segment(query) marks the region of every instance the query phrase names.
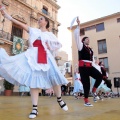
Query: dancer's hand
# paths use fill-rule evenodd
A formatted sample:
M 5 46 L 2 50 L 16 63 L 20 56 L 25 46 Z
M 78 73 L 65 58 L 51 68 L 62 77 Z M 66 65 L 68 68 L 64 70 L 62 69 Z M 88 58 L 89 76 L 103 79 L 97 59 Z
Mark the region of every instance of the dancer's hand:
M 76 21 L 80 27 L 80 21 L 78 16 Z
M 11 21 L 12 19 L 12 17 L 8 14 L 5 12 L 5 7 L 1 5 L 0 6 L 0 11 L 3 16 L 4 17 Z
M 6 14 L 4 13 L 5 7 L 1 5 L 0 6 L 0 11 L 3 16 Z
M 11 21 L 17 25 L 18 25 L 26 31 L 29 32 L 29 26 L 13 18 L 12 19 L 12 15 L 11 17 L 5 10 L 5 7 L 1 5 L 0 6 L 0 11 L 3 16 L 7 19 Z
M 0 6 L 0 11 L 5 10 L 5 7 L 1 5 Z

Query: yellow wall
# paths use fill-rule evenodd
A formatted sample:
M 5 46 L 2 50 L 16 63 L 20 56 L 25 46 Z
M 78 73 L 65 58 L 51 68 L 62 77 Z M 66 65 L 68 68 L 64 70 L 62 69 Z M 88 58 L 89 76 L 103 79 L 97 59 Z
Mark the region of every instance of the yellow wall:
M 109 73 L 109 79 L 111 79 L 113 87 L 114 87 L 114 77 L 120 77 L 120 21 L 118 24 L 117 22 L 117 18 L 120 18 L 120 13 L 117 13 L 107 16 L 94 20 L 81 24 L 81 28 L 85 28 L 94 25 L 104 22 L 105 31 L 96 32 L 96 29 L 91 30 L 87 31 L 85 31 L 85 35 L 83 36 L 80 37 L 88 36 L 90 40 L 90 47 L 93 48 L 94 54 L 97 58 L 97 59 L 105 57 L 108 57 Z M 73 32 L 76 27 L 75 25 L 72 30 L 72 48 L 73 68 L 74 71 L 74 65 L 77 63 L 78 59 L 78 53 L 75 42 L 73 34 Z M 107 53 L 102 54 L 98 54 L 98 47 L 97 40 L 103 40 L 101 39 L 106 39 L 107 51 Z

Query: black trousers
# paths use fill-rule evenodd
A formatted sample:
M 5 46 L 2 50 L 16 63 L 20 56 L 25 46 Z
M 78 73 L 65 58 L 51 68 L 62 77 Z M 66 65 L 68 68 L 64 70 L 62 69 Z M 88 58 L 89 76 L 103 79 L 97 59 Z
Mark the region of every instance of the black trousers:
M 93 87 L 97 88 L 100 84 L 102 81 L 102 75 L 96 68 L 92 67 L 79 67 L 80 77 L 81 75 L 81 80 L 83 85 L 84 93 L 84 97 L 87 98 L 88 98 L 90 90 L 90 76 L 94 78 L 96 80 L 94 86 Z

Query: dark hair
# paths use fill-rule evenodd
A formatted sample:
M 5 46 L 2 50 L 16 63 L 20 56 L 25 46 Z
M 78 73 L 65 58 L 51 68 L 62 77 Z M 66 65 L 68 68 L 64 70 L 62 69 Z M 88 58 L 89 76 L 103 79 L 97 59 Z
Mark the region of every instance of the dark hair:
M 44 16 L 46 22 L 47 22 L 46 28 L 47 30 L 50 26 L 49 23 L 49 19 L 48 18 Z
M 100 66 L 102 63 L 102 61 L 100 61 L 99 64 Z
M 86 38 L 87 38 L 89 37 L 83 37 L 82 40 L 82 42 L 84 42 Z

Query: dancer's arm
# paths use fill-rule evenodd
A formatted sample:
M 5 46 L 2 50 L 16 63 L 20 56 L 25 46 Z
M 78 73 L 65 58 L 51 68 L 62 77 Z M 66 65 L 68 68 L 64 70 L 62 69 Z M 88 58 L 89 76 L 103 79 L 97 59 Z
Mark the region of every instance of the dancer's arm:
M 80 22 L 78 18 L 77 17 L 77 21 L 78 25 L 74 32 L 75 41 L 77 46 L 78 50 L 81 51 L 83 47 L 83 44 L 80 37 Z
M 26 25 L 13 18 L 12 19 L 12 15 L 11 17 L 3 8 L 2 10 L 3 6 L 0 6 L 1 9 L 0 10 L 1 14 L 7 19 L 16 24 L 23 28 L 25 31 L 29 32 L 29 28 L 28 30 L 29 27 Z

